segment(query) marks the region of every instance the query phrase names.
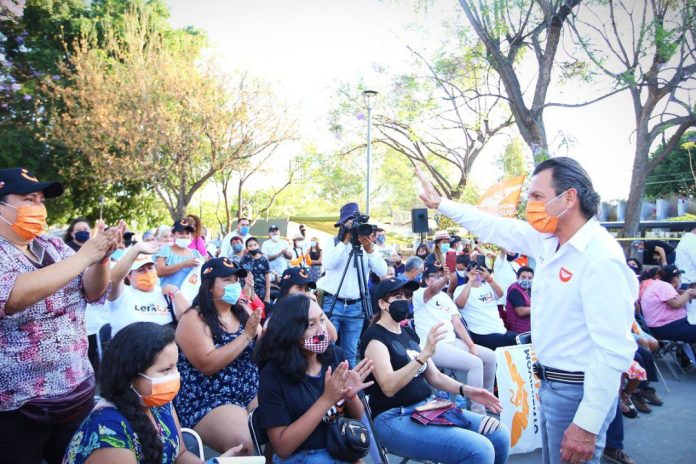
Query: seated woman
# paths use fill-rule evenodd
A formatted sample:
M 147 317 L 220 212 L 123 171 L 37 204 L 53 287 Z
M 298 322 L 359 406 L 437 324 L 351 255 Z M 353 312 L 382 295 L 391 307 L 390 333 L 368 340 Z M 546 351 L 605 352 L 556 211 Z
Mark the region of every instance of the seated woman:
M 258 388 L 258 370 L 251 357 L 260 326 L 261 311 L 248 309 L 243 306 L 240 297 L 242 290 L 239 280 L 248 274 L 227 258 L 215 258 L 206 262 L 201 269 L 201 285 L 198 294 L 191 307 L 180 319 L 176 333 L 176 340 L 181 349 L 178 366 L 182 379 L 181 393 L 176 400 L 176 406 L 180 413 L 182 424 L 197 431 L 206 445 L 220 452 L 240 443 L 244 445 L 241 453 L 248 454 L 253 448 L 247 424 L 248 412 L 255 407 L 255 400 Z
M 449 280 L 449 270 L 432 263 L 424 269 L 424 281 L 427 287 L 418 289 L 413 294 L 413 301 L 415 328 L 420 338 L 421 348 L 424 348 L 427 335 L 434 325 L 442 323 L 445 330 L 445 336 L 439 344 L 434 360 L 438 365 L 466 373 L 468 385 L 478 388 L 484 388 L 492 393 L 494 385 L 496 368 L 496 361 L 494 352 L 485 347 L 474 344 L 466 328 L 462 322 L 458 309 L 450 297 L 442 290 Z M 485 405 L 473 401 L 471 408 L 474 412 L 485 414 Z
M 478 344 L 494 350 L 499 347 L 515 345 L 517 333 L 507 330 L 500 316 L 496 302 L 503 294 L 503 290 L 493 278 L 486 268 L 477 266 L 472 262 L 467 269 L 469 278 L 466 284 L 457 288 L 454 293 L 454 300 L 457 307 L 461 309 L 462 316 L 466 322 L 473 341 Z
M 521 266 L 516 273 L 517 281 L 508 287 L 505 308 L 507 326 L 512 331 L 518 333 L 531 332 L 531 320 L 530 316 L 531 310 L 531 295 L 534 272 L 532 268 L 525 266 Z
M 260 342 L 254 356 L 261 370 L 258 416 L 259 426 L 266 431 L 274 451 L 273 462 L 277 464 L 285 463 L 329 464 L 342 462 L 330 455 L 327 449 L 327 425 L 323 420 L 341 411 L 347 416 L 358 419 L 363 415 L 364 410 L 357 393 L 370 385 L 362 382 L 372 369 L 372 361 L 364 360 L 351 371 L 341 349 L 330 343 L 326 326 L 326 318 L 318 304 L 306 295 L 296 294 L 281 298 L 276 305 L 273 317 L 269 321 L 266 333 Z
M 363 336 L 361 345 L 364 349 L 364 357 L 374 360 L 373 376 L 376 384 L 368 389 L 376 436 L 388 450 L 400 456 L 416 459 L 456 464 L 466 462 L 503 463 L 507 461 L 510 443 L 509 432 L 497 419 L 463 410 L 463 415 L 469 422 L 468 427 L 423 425 L 412 420 L 410 416 L 418 406 L 424 405 L 431 395 L 431 387 L 469 397 L 473 401 L 485 405 L 495 413 L 501 413 L 501 403 L 492 393 L 484 389 L 464 385 L 440 372 L 431 358 L 441 346 L 440 342 L 447 336 L 443 321 L 432 326 L 421 349 L 418 336 L 408 327 L 402 327 L 400 323 L 408 312 L 407 294 L 415 288 L 414 283 L 391 279 L 382 282 L 372 291 L 377 301 L 373 322 Z
M 102 398 L 74 435 L 65 453 L 63 464 L 87 464 L 108 463 L 131 464 L 171 463 L 184 464 L 201 463 L 200 459 L 186 450 L 176 412 L 171 402 L 178 393 L 180 381 L 176 366 L 178 351 L 171 328 L 150 322 L 136 322 L 123 329 L 112 339 L 103 359 L 100 381 Z M 233 456 L 240 447 L 227 451 L 224 456 Z
M 681 271 L 674 266 L 668 265 L 661 268 L 656 272 L 659 278 L 646 288 L 642 294 L 640 301 L 644 319 L 652 334 L 659 340 L 666 340 L 681 341 L 689 343 L 696 343 L 696 325 L 688 324 L 686 305 L 691 299 L 696 298 L 696 289 L 687 289 L 680 295 L 677 291 L 681 284 Z
M 132 246 L 128 250 L 112 269 L 111 274 L 112 290 L 108 298 L 107 312 L 105 316 L 111 324 L 113 335 L 129 324 L 140 321 L 157 323 L 161 325 L 174 324 L 190 304 L 176 286 L 170 285 L 165 285 L 160 289 L 155 265 L 150 256 L 159 250 L 160 245 L 156 242 L 138 242 Z M 169 303 L 164 296 L 169 298 L 172 303 L 172 310 L 169 309 Z

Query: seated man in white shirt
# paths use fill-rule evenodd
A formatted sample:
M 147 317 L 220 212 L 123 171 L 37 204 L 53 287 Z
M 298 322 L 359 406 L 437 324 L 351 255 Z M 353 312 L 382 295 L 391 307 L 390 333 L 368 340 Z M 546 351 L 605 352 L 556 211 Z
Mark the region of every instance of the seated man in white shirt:
M 450 297 L 442 290 L 449 280 L 449 270 L 435 261 L 426 266 L 423 275 L 426 286 L 415 291 L 412 298 L 414 309 L 415 328 L 423 347 L 427 340 L 427 335 L 433 326 L 441 322 L 447 331 L 445 338 L 438 343 L 436 351 L 432 358 L 437 366 L 449 368 L 466 373 L 466 383 L 477 388 L 484 388 L 493 393 L 496 368 L 495 354 L 490 349 L 474 344 L 460 318 L 459 311 Z M 485 406 L 472 401 L 471 411 L 485 415 Z
M 279 281 L 280 277 L 288 267 L 288 260 L 292 258 L 292 254 L 290 252 L 290 246 L 287 241 L 281 238 L 279 228 L 273 224 L 269 229 L 269 239 L 263 242 L 261 249 L 262 253 L 268 258 L 271 272 L 275 275 L 275 281 Z
M 461 309 L 461 314 L 466 322 L 472 338 L 475 343 L 494 350 L 499 347 L 515 345 L 517 333 L 506 330 L 504 323 L 499 314 L 496 302 L 504 293 L 502 289 L 485 268 L 478 266 L 472 261 L 467 269 L 468 273 L 468 281 L 463 285 L 456 288 L 454 294 L 454 301 L 457 307 Z

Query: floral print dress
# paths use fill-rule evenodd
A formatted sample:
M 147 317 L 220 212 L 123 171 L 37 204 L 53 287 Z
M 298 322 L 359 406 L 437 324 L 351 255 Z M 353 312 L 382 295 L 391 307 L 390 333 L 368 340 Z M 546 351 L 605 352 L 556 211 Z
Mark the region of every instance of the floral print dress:
M 245 409 L 257 395 L 259 382 L 259 372 L 257 367 L 252 361 L 252 354 L 256 341 L 252 341 L 233 362 L 211 376 L 207 376 L 194 367 L 186 357 L 182 350 L 179 354 L 178 368 L 181 378 L 181 388 L 174 401 L 180 422 L 183 427 L 193 428 L 204 416 L 217 407 L 230 404 L 239 406 Z M 224 346 L 243 334 L 244 325 L 240 323 L 240 328 L 234 333 L 223 332 L 221 337 L 217 337 L 214 341 L 216 349 Z
M 119 410 L 109 403 L 102 400 L 80 426 L 69 444 L 63 459 L 63 464 L 83 464 L 95 450 L 106 448 L 122 448 L 131 450 L 136 457 L 138 464 L 147 464 L 140 444 L 137 435 L 126 418 Z M 163 464 L 173 464 L 179 453 L 179 436 L 173 416 L 173 407 L 170 403 L 160 407 L 154 407 L 150 408 L 157 424 L 163 444 Z

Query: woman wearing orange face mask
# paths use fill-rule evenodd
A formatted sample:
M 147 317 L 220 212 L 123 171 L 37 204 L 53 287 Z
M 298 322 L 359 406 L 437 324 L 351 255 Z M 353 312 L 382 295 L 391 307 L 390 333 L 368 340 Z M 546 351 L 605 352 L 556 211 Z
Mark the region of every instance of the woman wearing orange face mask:
M 60 196 L 64 190 L 59 182 L 41 182 L 25 168 L 0 169 L 0 431 L 0 462 L 40 463 L 44 460 L 50 463 L 59 462 L 70 436 L 90 410 L 95 387 L 93 370 L 88 359 L 85 309 L 88 302 L 101 304 L 107 292 L 110 272 L 107 259 L 115 247 L 124 226 L 116 227 L 86 241 L 76 253 L 59 238 L 42 235 L 46 227 L 47 215 L 44 199 Z
M 63 464 L 75 464 L 109 462 L 134 463 L 193 464 L 202 461 L 187 450 L 181 435 L 181 428 L 172 401 L 179 391 L 180 379 L 177 367 L 178 350 L 174 340 L 174 333 L 171 328 L 148 322 L 137 322 L 126 327 L 115 336 L 105 354 L 100 379 L 102 399 L 73 436 L 64 456 Z M 239 447 L 228 450 L 223 456 L 232 456 L 238 451 Z
M 170 285 L 159 286 L 159 279 L 151 255 L 157 252 L 160 248 L 159 242 L 138 242 L 129 248 L 125 255 L 119 260 L 112 270 L 111 278 L 113 287 L 108 299 L 108 312 L 105 316 L 112 326 L 112 336 L 131 323 L 142 321 L 153 322 L 162 325 L 173 324 L 188 307 L 189 303 L 177 287 Z

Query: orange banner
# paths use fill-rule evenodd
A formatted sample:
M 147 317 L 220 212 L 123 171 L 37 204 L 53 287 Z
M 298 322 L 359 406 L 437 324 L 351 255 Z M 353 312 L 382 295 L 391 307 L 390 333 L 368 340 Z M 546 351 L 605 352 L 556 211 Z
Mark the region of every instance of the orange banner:
M 490 187 L 481 198 L 478 206 L 481 210 L 503 217 L 515 217 L 521 191 L 525 176 L 523 175 L 513 178 L 507 179 Z

